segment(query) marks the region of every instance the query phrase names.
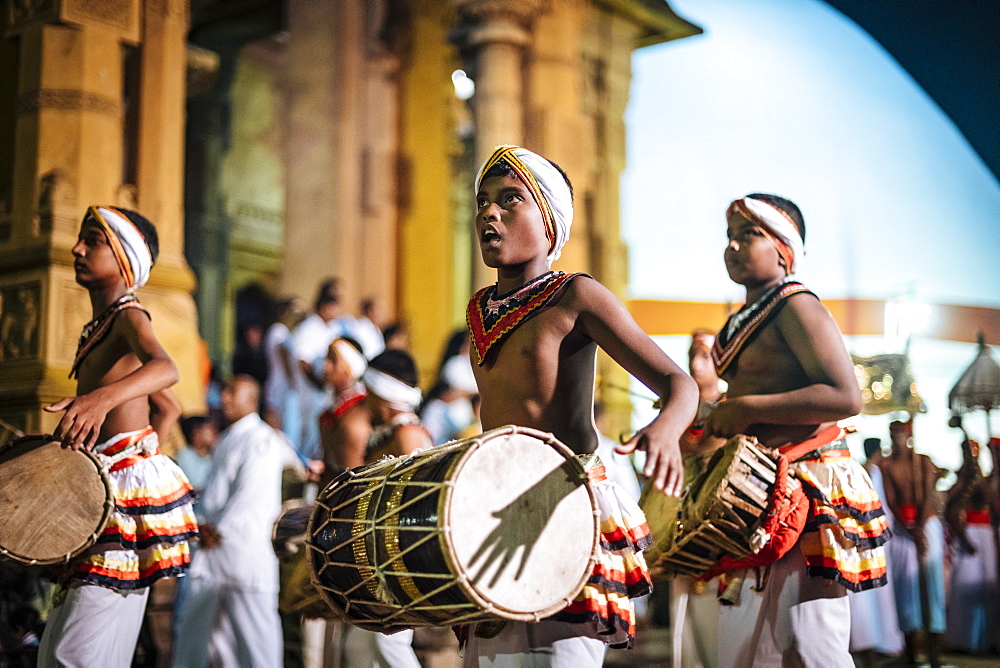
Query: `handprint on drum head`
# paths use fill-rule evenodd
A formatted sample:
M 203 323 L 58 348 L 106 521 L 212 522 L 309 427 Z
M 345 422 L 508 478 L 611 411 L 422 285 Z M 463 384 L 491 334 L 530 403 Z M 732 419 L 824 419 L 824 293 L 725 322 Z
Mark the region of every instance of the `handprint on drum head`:
M 548 524 L 558 504 L 584 482 L 578 467 L 574 467 L 573 462 L 567 461 L 561 466 L 553 470 L 505 507 L 491 514 L 500 521 L 473 555 L 469 565 L 473 568 L 485 555 L 485 559 L 472 579 L 473 583 L 478 583 L 499 560 L 488 587 L 494 587 L 513 560 L 519 549 L 523 550 L 514 580 L 521 578 L 532 551 Z M 566 485 L 566 481 L 577 484 Z

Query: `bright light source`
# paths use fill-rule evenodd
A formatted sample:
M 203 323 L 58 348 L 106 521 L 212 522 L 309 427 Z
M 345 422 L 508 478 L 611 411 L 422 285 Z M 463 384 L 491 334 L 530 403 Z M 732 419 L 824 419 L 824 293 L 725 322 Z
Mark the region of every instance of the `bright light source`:
M 475 84 L 473 80 L 467 76 L 464 70 L 458 69 L 453 72 L 451 76 L 456 96 L 462 100 L 467 100 L 471 98 L 475 91 Z

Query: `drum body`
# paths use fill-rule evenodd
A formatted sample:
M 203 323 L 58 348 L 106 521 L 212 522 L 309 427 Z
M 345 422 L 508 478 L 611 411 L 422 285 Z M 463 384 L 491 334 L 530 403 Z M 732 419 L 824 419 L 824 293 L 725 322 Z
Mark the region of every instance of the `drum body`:
M 319 495 L 310 523 L 308 540 L 313 579 L 326 601 L 350 622 L 369 629 L 389 632 L 414 626 L 445 625 L 500 618 L 534 622 L 567 606 L 586 583 L 594 563 L 599 532 L 596 502 L 579 459 L 549 434 L 518 427 L 504 427 L 470 439 L 418 452 L 408 457 L 387 459 L 343 473 Z
M 308 525 L 314 506 L 299 499 L 284 502 L 281 512 L 272 529 L 272 543 L 279 562 L 279 578 L 280 586 L 278 602 L 279 611 L 288 614 L 300 614 L 307 618 L 339 619 L 339 614 L 327 604 L 320 592 L 312 581 L 309 563 L 309 552 L 306 546 Z
M 779 454 L 760 445 L 753 438 L 737 435 L 716 452 L 704 470 L 688 488 L 682 500 L 678 519 L 668 529 L 668 539 L 664 550 L 650 566 L 656 575 L 667 576 L 678 574 L 698 576 L 706 572 L 724 556 L 740 558 L 753 552 L 756 532 L 764 521 L 772 490 L 776 480 Z
M 94 543 L 106 524 L 114 507 L 113 490 L 97 456 L 87 451 L 65 449 L 49 436 L 25 436 L 14 441 L 0 451 L 0 554 L 26 564 L 37 565 L 65 563 Z

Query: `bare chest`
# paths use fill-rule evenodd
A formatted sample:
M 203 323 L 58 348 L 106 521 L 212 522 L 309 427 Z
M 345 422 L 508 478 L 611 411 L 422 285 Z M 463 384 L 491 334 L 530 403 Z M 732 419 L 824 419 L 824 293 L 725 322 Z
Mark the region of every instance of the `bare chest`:
M 805 371 L 799 363 L 776 327 L 766 327 L 757 332 L 753 340 L 745 346 L 738 357 L 724 374 L 724 378 L 729 385 L 729 395 L 734 397 L 752 394 L 774 394 L 789 391 L 810 384 Z

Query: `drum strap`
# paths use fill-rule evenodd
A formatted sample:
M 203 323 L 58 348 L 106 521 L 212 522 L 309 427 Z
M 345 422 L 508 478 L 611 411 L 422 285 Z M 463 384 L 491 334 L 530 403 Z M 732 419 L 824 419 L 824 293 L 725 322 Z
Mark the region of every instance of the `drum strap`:
M 837 449 L 844 450 L 843 446 L 836 443 L 843 438 L 845 430 L 836 425 L 832 425 L 810 438 L 797 444 L 791 444 L 779 447 L 778 451 L 790 461 L 794 462 L 809 459 L 820 459 L 822 453 L 828 450 Z

